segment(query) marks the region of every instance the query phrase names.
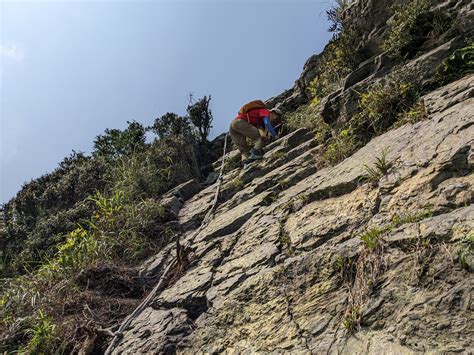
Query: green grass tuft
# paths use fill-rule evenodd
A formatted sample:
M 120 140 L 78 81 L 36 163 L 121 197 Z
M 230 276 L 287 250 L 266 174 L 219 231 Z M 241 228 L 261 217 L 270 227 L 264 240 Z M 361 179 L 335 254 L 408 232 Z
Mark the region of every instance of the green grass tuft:
M 365 172 L 364 179 L 373 182 L 377 182 L 388 172 L 392 165 L 387 158 L 389 148 L 384 148 L 382 151 L 380 156 L 376 158 L 376 160 L 372 167 L 366 164 L 363 168 Z

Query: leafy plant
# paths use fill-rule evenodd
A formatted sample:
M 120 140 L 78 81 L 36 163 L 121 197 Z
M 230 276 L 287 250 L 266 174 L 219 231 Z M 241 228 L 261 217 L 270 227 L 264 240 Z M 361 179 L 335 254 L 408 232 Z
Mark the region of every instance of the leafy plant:
M 359 308 L 355 307 L 351 307 L 348 311 L 345 316 L 342 323 L 343 323 L 344 328 L 350 332 L 354 331 L 359 324 L 360 322 L 360 316 L 361 316 Z
M 397 128 L 402 126 L 406 124 L 411 124 L 428 119 L 428 115 L 425 108 L 423 99 L 419 99 L 417 103 L 410 109 L 399 114 L 396 122 L 394 123 L 393 128 Z
M 358 236 L 367 248 L 372 250 L 376 248 L 379 244 L 383 237 L 383 235 L 391 231 L 396 228 L 408 223 L 415 223 L 432 216 L 433 212 L 430 206 L 428 206 L 421 211 L 417 213 L 407 213 L 395 214 L 392 218 L 391 222 L 381 227 L 376 226 L 366 230 Z
M 331 23 L 331 25 L 328 31 L 338 33 L 342 31 L 344 27 L 345 23 L 343 15 L 345 11 L 354 1 L 352 0 L 336 0 L 333 6 L 328 10 L 326 12 L 328 19 Z
M 447 58 L 445 62 L 437 69 L 437 73 L 436 75 L 439 85 L 443 85 L 458 79 L 466 75 L 474 73 L 474 43 L 471 44 L 463 48 L 457 50 Z
M 360 95 L 358 104 L 360 112 L 353 116 L 350 121 L 357 132 L 366 141 L 372 137 L 383 133 L 391 127 L 398 119 L 401 113 L 411 110 L 414 104 L 418 101 L 420 89 L 415 78 L 416 73 L 396 71 L 384 80 L 375 83 L 365 92 Z
M 192 128 L 188 117 L 184 117 L 180 116 L 175 113 L 168 112 L 162 116 L 155 119 L 154 124 L 149 128 L 154 132 L 161 138 L 166 138 L 170 136 L 178 136 L 180 135 L 192 138 L 194 133 Z
M 359 141 L 352 128 L 350 127 L 347 129 L 342 129 L 331 138 L 329 140 L 324 151 L 319 159 L 319 163 L 323 166 L 333 165 L 343 160 L 351 155 L 360 145 L 361 141 Z
M 392 18 L 388 20 L 389 32 L 387 37 L 382 44 L 381 47 L 383 51 L 387 51 L 391 56 L 404 56 L 417 45 L 420 45 L 418 35 L 426 36 L 427 33 L 420 33 L 419 28 L 415 25 L 418 23 L 419 19 L 429 8 L 430 4 L 430 0 L 412 0 L 412 1 L 403 6 L 393 6 L 394 14 Z
M 435 39 L 448 31 L 452 24 L 452 20 L 450 17 L 440 10 L 435 10 L 437 11 L 433 11 L 432 16 L 431 25 L 430 23 L 431 30 L 428 36 L 434 39 Z
M 106 129 L 104 134 L 97 136 L 94 142 L 94 147 L 93 156 L 101 156 L 110 161 L 115 160 L 123 156 L 127 156 L 133 153 L 137 153 L 143 151 L 145 147 L 145 137 L 146 129 L 142 124 L 135 121 L 128 122 L 128 127 L 122 131 L 118 129 Z
M 373 228 L 367 230 L 359 236 L 359 237 L 368 249 L 375 249 L 378 245 L 382 238 L 382 236 L 384 232 L 384 230 L 377 227 L 373 227 Z
M 307 105 L 305 106 L 299 106 L 297 110 L 290 112 L 285 115 L 286 119 L 286 123 L 291 130 L 295 130 L 304 127 L 311 131 L 315 134 L 315 138 L 316 144 L 320 144 L 324 142 L 328 136 L 330 131 L 330 128 L 328 124 L 324 122 L 324 121 L 319 113 L 319 105 Z
M 235 178 L 232 182 L 232 186 L 237 189 L 239 189 L 243 187 L 244 185 L 244 181 L 240 178 L 239 177 Z
M 360 63 L 367 57 L 355 49 L 355 31 L 349 28 L 343 30 L 332 38 L 321 55 L 320 61 L 318 67 L 318 71 L 314 78 L 310 83 L 308 90 L 312 97 L 311 105 L 318 106 L 324 97 L 341 88 L 347 75 L 356 68 L 359 63 Z
M 458 254 L 458 259 L 460 264 L 462 268 L 468 271 L 472 271 L 474 269 L 474 265 L 472 264 L 472 260 L 470 260 L 474 255 L 474 232 L 472 232 L 466 236 L 463 240 L 462 243 L 462 247 L 459 249 Z
M 368 58 L 368 54 L 363 50 L 364 46 L 358 35 L 360 31 L 353 22 L 348 21 L 348 16 L 345 16 L 345 10 L 354 2 L 351 0 L 338 0 L 332 8 L 327 11 L 328 18 L 332 24 L 329 29 L 334 35 L 322 53 L 319 59 L 316 75 L 309 85 L 308 90 L 312 97 L 311 105 L 318 105 L 325 96 L 341 88 L 346 76 L 353 70 L 364 60 Z
M 78 222 L 89 218 L 93 211 L 92 204 L 85 199 L 97 190 L 103 191 L 107 184 L 106 177 L 109 166 L 104 159 L 87 157 L 80 153 L 73 152 L 70 156 L 65 158 L 54 171 L 24 185 L 17 195 L 4 205 L 2 219 L 4 227 L 2 234 L 5 267 L 2 271 L 6 276 L 10 277 L 18 273 L 25 272 L 37 266 L 43 258 L 52 256 L 52 251 L 55 244 L 63 241 L 64 235 L 76 228 Z
M 40 309 L 34 319 L 34 323 L 28 331 L 32 336 L 27 345 L 23 347 L 20 347 L 19 352 L 23 353 L 34 354 L 49 353 L 54 350 L 51 346 L 56 339 L 56 332 L 55 334 L 56 327 L 52 322 L 51 318 L 47 317 L 45 313 Z
M 364 178 L 371 182 L 375 182 L 379 181 L 381 177 L 387 173 L 391 167 L 391 163 L 388 161 L 387 157 L 389 149 L 387 146 L 386 148 L 382 149 L 381 156 L 377 157 L 375 163 L 371 166 L 365 164 L 363 168 L 365 172 Z
M 391 222 L 389 226 L 389 230 L 393 229 L 405 224 L 410 223 L 414 223 L 418 222 L 422 220 L 433 216 L 433 212 L 431 206 L 427 206 L 421 211 L 417 213 L 409 213 L 395 214 L 392 218 Z
M 133 201 L 157 196 L 167 191 L 172 187 L 189 180 L 200 176 L 195 146 L 188 141 L 182 136 L 169 136 L 168 138 L 157 140 L 150 144 L 145 152 L 133 154 L 129 156 L 120 158 L 112 168 L 109 174 L 109 181 L 112 186 L 112 190 L 120 190 L 124 192 L 126 201 Z

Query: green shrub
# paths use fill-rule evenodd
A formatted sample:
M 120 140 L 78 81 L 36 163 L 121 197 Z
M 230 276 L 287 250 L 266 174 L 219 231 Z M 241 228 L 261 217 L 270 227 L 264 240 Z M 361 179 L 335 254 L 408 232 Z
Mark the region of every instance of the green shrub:
M 358 102 L 359 112 L 352 116 L 349 123 L 354 129 L 356 135 L 365 143 L 375 136 L 382 134 L 395 125 L 397 121 L 403 118 L 420 100 L 421 90 L 417 72 L 411 69 L 401 68 L 397 68 L 384 79 L 376 82 L 367 88 L 365 92 L 361 93 Z
M 474 233 L 472 230 L 471 233 L 466 236 L 462 241 L 462 247 L 459 249 L 458 254 L 458 259 L 460 264 L 462 268 L 468 271 L 472 271 L 474 270 L 474 266 L 472 263 L 472 259 L 474 255 Z
M 351 0 L 338 0 L 334 6 L 326 12 L 331 24 L 330 31 L 334 32 L 333 38 L 329 42 L 322 53 L 319 62 L 316 75 L 309 85 L 308 90 L 312 97 L 312 105 L 318 105 L 325 96 L 341 88 L 346 76 L 352 71 L 363 61 L 368 58 L 367 53 L 360 49 L 364 47 L 360 40 L 359 31 L 348 18 L 343 15 L 345 11 L 353 1 Z
M 366 57 L 354 49 L 355 34 L 353 30 L 348 29 L 333 37 L 325 48 L 321 56 L 318 68 L 318 72 L 314 78 L 310 83 L 308 90 L 312 97 L 311 105 L 318 105 L 324 97 L 341 88 L 347 75 L 355 69 Z
M 95 204 L 95 211 L 90 219 L 86 221 L 68 234 L 63 242 L 58 245 L 54 256 L 43 261 L 42 265 L 32 273 L 9 280 L 2 291 L 0 302 L 0 314 L 2 318 L 0 328 L 2 332 L 15 334 L 27 332 L 28 324 L 21 321 L 40 309 L 47 309 L 53 318 L 45 317 L 35 322 L 33 338 L 22 349 L 41 349 L 46 343 L 49 347 L 51 343 L 42 341 L 49 339 L 46 335 L 57 327 L 64 331 L 62 316 L 65 298 L 73 298 L 82 291 L 75 281 L 81 271 L 99 264 L 110 263 L 117 265 L 133 265 L 158 252 L 174 233 L 170 233 L 164 225 L 167 217 L 163 208 L 156 199 L 150 199 L 125 204 L 124 193 L 119 191 L 108 197 L 98 193 L 89 199 Z M 18 349 L 21 343 L 16 342 L 13 346 Z
M 379 229 L 378 227 L 374 227 L 372 228 L 367 230 L 359 236 L 359 237 L 365 245 L 366 247 L 370 249 L 374 249 L 378 246 L 384 232 L 384 229 Z
M 383 51 L 387 51 L 391 56 L 402 56 L 407 54 L 407 46 L 414 46 L 415 42 L 419 44 L 418 41 L 414 41 L 414 37 L 418 29 L 416 25 L 422 15 L 424 15 L 429 8 L 430 4 L 430 0 L 414 0 L 403 6 L 394 6 L 394 15 L 387 23 L 389 27 L 389 32 L 387 37 L 382 44 L 381 47 Z
M 350 332 L 352 332 L 357 328 L 360 323 L 360 320 L 361 316 L 359 308 L 355 307 L 352 307 L 347 311 L 345 316 L 343 320 L 343 325 L 346 330 Z
M 322 167 L 327 166 L 334 165 L 340 162 L 348 157 L 359 147 L 361 142 L 355 134 L 352 128 L 350 126 L 348 129 L 344 129 L 339 131 L 340 132 L 335 133 L 333 137 L 329 139 L 325 149 L 319 159 L 319 163 Z
M 344 28 L 346 24 L 346 21 L 344 21 L 344 13 L 347 9 L 355 0 L 336 0 L 333 6 L 328 10 L 326 12 L 328 19 L 331 23 L 331 25 L 328 30 L 335 33 L 340 33 Z
M 424 111 L 420 112 L 414 111 L 419 109 L 417 105 L 420 101 L 421 88 L 415 71 L 402 68 L 396 69 L 385 78 L 369 86 L 365 92 L 359 93 L 358 107 L 359 111 L 351 117 L 349 121 L 333 131 L 330 139 L 326 140 L 326 145 L 324 151 L 318 159 L 321 166 L 335 165 L 351 155 L 359 148 L 376 136 L 385 132 L 396 125 L 398 121 L 407 121 L 407 116 L 413 121 L 427 117 Z M 329 128 L 326 124 L 326 132 L 329 132 Z
M 431 0 L 413 0 L 405 5 L 393 7 L 394 13 L 393 17 L 388 22 L 389 28 L 389 32 L 387 37 L 381 45 L 382 50 L 387 51 L 392 57 L 405 58 L 410 58 L 416 55 L 421 47 L 426 41 L 431 40 L 435 41 L 452 27 L 452 19 L 440 10 L 430 11 Z
M 157 196 L 164 193 L 174 186 L 194 178 L 199 178 L 200 174 L 194 145 L 189 143 L 185 136 L 170 136 L 165 139 L 156 140 L 147 147 L 146 151 L 139 153 L 135 153 L 128 156 L 121 157 L 112 168 L 109 175 L 109 180 L 112 186 L 112 190 L 117 190 L 124 191 L 126 201 L 132 201 Z
M 192 93 L 189 97 L 190 104 L 188 105 L 187 110 L 190 120 L 196 129 L 201 142 L 207 142 L 207 140 L 210 130 L 212 127 L 213 116 L 209 106 L 211 99 L 210 94 L 209 97 L 205 96 L 193 103 L 193 97 Z
M 168 112 L 162 116 L 155 119 L 154 124 L 149 128 L 155 133 L 162 139 L 167 138 L 171 136 L 194 136 L 195 134 L 191 125 L 188 117 L 183 117 L 176 114 L 177 113 Z
M 438 84 L 443 85 L 463 77 L 463 76 L 468 75 L 474 73 L 474 43 L 473 43 L 463 48 L 456 50 L 453 54 L 449 56 L 443 64 L 437 69 L 437 73 L 436 75 Z
M 100 191 L 104 190 L 107 183 L 106 177 L 109 166 L 104 159 L 85 157 L 82 153 L 75 153 L 64 159 L 56 170 L 24 185 L 17 195 L 3 206 L 3 212 L 2 216 L 4 227 L 3 245 L 5 250 L 4 259 L 5 267 L 1 272 L 6 276 L 11 276 L 20 272 L 25 272 L 37 266 L 44 257 L 51 256 L 51 248 L 56 244 L 63 241 L 63 236 L 74 229 L 81 220 L 87 219 L 91 216 L 93 209 L 91 204 L 84 200 L 96 190 Z
M 97 136 L 94 142 L 94 146 L 93 155 L 102 157 L 109 161 L 115 160 L 123 156 L 127 156 L 131 154 L 140 152 L 145 149 L 145 137 L 146 129 L 142 124 L 135 121 L 129 122 L 127 121 L 128 126 L 125 130 L 113 129 L 106 129 L 104 134 Z
M 362 135 L 366 141 L 373 137 L 381 134 L 388 130 L 397 120 L 401 112 L 410 110 L 413 105 L 418 99 L 418 89 L 415 83 L 409 82 L 403 82 L 390 79 L 384 82 L 378 82 L 371 86 L 367 92 L 361 94 L 359 101 L 359 106 L 360 112 L 355 115 L 351 118 L 351 123 L 358 129 L 358 133 Z
M 402 126 L 406 124 L 413 124 L 420 121 L 428 119 L 428 115 L 424 105 L 424 101 L 420 98 L 416 104 L 414 104 L 412 108 L 399 114 L 396 122 L 394 123 L 393 128 L 397 128 Z
M 56 326 L 53 323 L 51 318 L 46 316 L 42 310 L 38 310 L 36 317 L 32 320 L 33 323 L 30 329 L 26 332 L 31 334 L 31 338 L 27 344 L 19 349 L 19 353 L 34 354 L 41 354 L 52 353 L 56 351 L 53 345 L 57 342 Z
M 306 128 L 314 133 L 317 144 L 323 143 L 330 132 L 330 128 L 328 124 L 324 122 L 324 121 L 319 113 L 319 105 L 307 105 L 305 106 L 301 106 L 296 110 L 285 115 L 286 119 L 286 123 L 291 130 L 295 130 L 303 127 Z

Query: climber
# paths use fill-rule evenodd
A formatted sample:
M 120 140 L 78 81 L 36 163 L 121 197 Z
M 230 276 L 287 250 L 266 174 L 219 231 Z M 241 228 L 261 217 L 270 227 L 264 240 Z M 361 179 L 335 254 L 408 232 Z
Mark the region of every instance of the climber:
M 262 149 L 267 139 L 269 133 L 273 139 L 277 137 L 277 133 L 274 127 L 279 126 L 282 122 L 282 111 L 278 108 L 274 108 L 269 111 L 261 100 L 255 100 L 241 107 L 237 116 L 231 121 L 229 132 L 232 140 L 239 150 L 241 154 L 241 160 L 244 165 L 256 160 L 263 159 L 263 154 Z M 253 148 L 249 150 L 247 143 L 247 138 L 255 142 Z

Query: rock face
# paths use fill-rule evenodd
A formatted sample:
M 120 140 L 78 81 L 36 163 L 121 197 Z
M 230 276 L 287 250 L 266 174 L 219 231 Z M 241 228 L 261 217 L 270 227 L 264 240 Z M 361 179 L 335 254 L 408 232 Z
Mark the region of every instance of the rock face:
M 393 0 L 389 1 L 373 0 L 358 0 L 353 2 L 342 14 L 343 21 L 349 24 L 354 34 L 353 47 L 364 54 L 367 60 L 363 62 L 351 73 L 347 76 L 341 89 L 330 95 L 323 102 L 321 113 L 326 122 L 332 124 L 345 120 L 357 111 L 358 92 L 363 92 L 368 86 L 391 72 L 401 62 L 389 58 L 387 54 L 381 51 L 380 46 L 387 34 L 389 28 L 387 22 L 394 14 L 394 7 L 406 5 L 411 0 Z M 448 16 L 456 23 L 455 29 L 448 31 L 442 35 L 425 41 L 419 50 L 423 55 L 403 65 L 417 70 L 422 76 L 421 81 L 424 86 L 429 86 L 435 78 L 434 71 L 454 50 L 460 48 L 464 45 L 463 38 L 472 38 L 474 34 L 474 6 L 470 0 L 431 0 L 429 10 L 432 13 L 439 11 Z M 315 54 L 308 59 L 303 67 L 302 73 L 293 86 L 281 94 L 266 101 L 268 107 L 278 106 L 286 111 L 293 111 L 301 105 L 308 104 L 311 100 L 309 87 L 311 82 L 318 74 L 318 69 L 321 59 L 321 54 Z
M 211 222 L 196 234 L 196 229 L 214 199 L 215 184 L 184 200 L 177 213 L 177 220 L 183 228 L 181 243 L 191 248 L 189 267 L 159 292 L 151 304 L 130 325 L 114 353 L 203 353 L 226 352 L 357 353 L 472 352 L 474 331 L 473 274 L 461 267 L 457 257 L 463 240 L 474 228 L 474 146 L 474 74 L 430 93 L 423 98 L 430 119 L 414 124 L 408 124 L 375 138 L 349 158 L 334 167 L 317 170 L 313 159 L 321 148 L 314 145 L 311 134 L 302 128 L 268 146 L 263 161 L 243 170 L 235 169 L 224 176 L 221 199 Z M 364 164 L 371 165 L 383 149 L 387 149 L 392 168 L 376 183 L 364 182 Z M 174 256 L 174 248 L 172 244 L 143 267 L 142 274 L 150 276 L 159 275 Z M 366 230 L 383 230 L 378 250 L 369 248 L 360 237 Z M 361 325 L 351 328 L 356 317 Z
M 415 124 L 407 124 L 377 137 L 338 165 L 318 170 L 315 160 L 324 147 L 316 145 L 313 133 L 301 128 L 268 145 L 263 160 L 244 169 L 234 169 L 224 175 L 217 206 L 210 222 L 201 227 L 201 223 L 214 202 L 217 182 L 204 188 L 192 181 L 179 186 L 162 197 L 162 204 L 173 219 L 173 230 L 180 229 L 179 244 L 175 240 L 141 266 L 140 277 L 163 281 L 163 286 L 146 309 L 139 314 L 125 331 L 114 353 L 370 353 L 474 353 L 474 319 L 472 254 L 463 263 L 459 256 L 467 248 L 466 239 L 473 237 L 474 225 L 474 75 L 469 75 L 422 97 L 428 118 Z M 344 86 L 321 101 L 321 116 L 332 126 L 345 122 L 357 109 L 358 93 L 387 75 L 400 63 L 378 49 L 387 31 L 387 21 L 394 12 L 383 0 L 358 0 L 343 13 L 360 32 L 360 43 L 371 57 L 345 78 Z M 436 38 L 424 44 L 422 54 L 407 60 L 403 65 L 417 70 L 424 87 L 431 87 L 436 67 L 463 43 L 458 35 Z M 266 102 L 271 107 L 277 104 L 290 111 L 308 102 L 307 88 L 317 72 L 322 55 L 314 55 L 306 62 L 303 72 L 293 88 Z M 430 11 L 440 9 L 472 31 L 474 9 L 471 1 L 437 0 L 431 2 Z M 365 166 L 372 166 L 385 150 L 391 168 L 379 178 L 368 181 Z M 183 261 L 170 277 L 163 273 L 175 259 Z M 223 135 L 214 144 L 222 149 Z M 236 151 L 226 154 L 227 158 L 235 158 Z M 403 5 L 407 0 L 391 2 Z

